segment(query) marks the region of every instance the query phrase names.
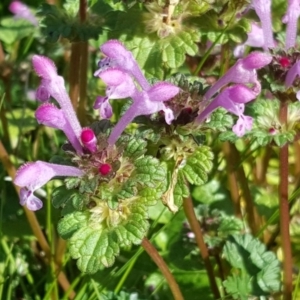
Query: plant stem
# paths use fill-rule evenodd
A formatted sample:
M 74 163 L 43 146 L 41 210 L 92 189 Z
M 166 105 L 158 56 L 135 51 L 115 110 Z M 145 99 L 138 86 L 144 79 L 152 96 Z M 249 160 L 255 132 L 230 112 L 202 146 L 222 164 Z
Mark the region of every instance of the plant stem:
M 4 102 L 11 103 L 11 77 L 12 69 L 10 65 L 5 61 L 5 54 L 2 47 L 2 45 L 0 42 L 0 77 L 2 80 L 5 87 L 5 91 L 4 95 L 0 95 L 1 102 L 0 103 L 0 118 L 2 126 L 3 134 L 3 139 L 8 146 L 11 147 L 10 137 L 8 127 L 8 123 L 6 115 L 7 110 L 5 104 L 4 106 Z
M 79 95 L 79 81 L 80 67 L 80 63 L 81 51 L 80 42 L 72 42 L 71 47 L 70 67 L 69 70 L 69 84 L 70 88 L 69 93 L 70 98 L 75 111 L 76 112 L 77 112 L 77 108 Z
M 33 232 L 39 243 L 41 248 L 44 252 L 48 260 L 51 256 L 51 251 L 49 246 L 41 229 L 38 221 L 34 212 L 31 211 L 24 207 L 24 211 L 30 226 Z M 1 141 L 0 142 L 0 159 L 6 171 L 11 178 L 15 178 L 16 171 L 10 159 L 6 150 Z M 60 284 L 64 291 L 68 291 L 70 284 L 67 278 L 63 272 L 57 268 L 56 271 L 58 274 L 58 280 Z M 75 299 L 75 293 L 73 290 L 70 294 L 69 299 Z M 20 190 L 19 186 L 13 185 L 19 195 Z
M 192 200 L 189 196 L 188 198 L 185 198 L 183 204 L 184 210 L 192 231 L 194 232 L 197 244 L 199 248 L 208 276 L 210 283 L 211 289 L 214 295 L 215 299 L 219 299 L 220 295 L 218 287 L 215 278 L 213 268 L 210 261 L 209 257 L 209 253 L 206 244 L 205 244 L 200 222 L 197 219 L 195 214 L 193 205 Z
M 240 200 L 239 190 L 236 171 L 237 165 L 234 156 L 231 152 L 231 147 L 229 142 L 224 142 L 223 145 L 223 151 L 226 162 L 226 166 L 228 179 L 229 188 L 234 208 L 234 215 L 238 218 L 242 219 Z
M 87 84 L 88 64 L 88 42 L 82 42 L 80 43 L 81 51 L 80 72 L 79 89 L 79 97 L 78 116 L 79 120 L 82 126 L 86 126 L 86 110 L 87 90 Z
M 142 246 L 156 264 L 164 276 L 168 283 L 172 293 L 175 300 L 184 300 L 178 285 L 168 267 L 165 262 L 156 249 L 150 242 L 147 238 L 144 238 L 141 244 Z
M 284 281 L 284 300 L 292 300 L 292 255 L 289 229 L 290 223 L 289 209 L 288 194 L 288 177 L 289 173 L 288 166 L 289 168 L 288 149 L 288 145 L 287 143 L 280 148 L 279 157 L 280 161 L 279 176 L 280 180 L 279 185 L 279 198 L 280 202 L 279 206 L 280 210 L 280 226 L 281 238 L 283 253 L 283 259 Z M 283 127 L 285 127 L 287 122 L 288 108 L 287 102 L 285 99 L 281 99 L 280 106 L 279 118 Z
M 86 104 L 87 88 L 87 84 L 88 62 L 88 42 L 83 40 L 80 44 L 80 63 L 79 86 L 79 103 L 78 116 L 80 123 L 84 126 L 86 123 Z M 79 12 L 80 22 L 83 23 L 86 21 L 87 17 L 87 0 L 80 0 Z

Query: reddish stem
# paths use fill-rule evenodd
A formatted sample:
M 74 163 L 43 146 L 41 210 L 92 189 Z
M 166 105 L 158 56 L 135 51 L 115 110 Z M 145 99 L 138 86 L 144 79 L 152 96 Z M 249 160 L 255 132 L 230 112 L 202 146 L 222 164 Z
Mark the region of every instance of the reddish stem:
M 214 295 L 215 299 L 219 299 L 220 295 L 218 287 L 216 282 L 214 273 L 213 268 L 210 261 L 208 249 L 205 243 L 204 238 L 202 232 L 201 224 L 197 219 L 195 214 L 193 205 L 192 200 L 189 196 L 188 198 L 185 198 L 183 204 L 184 210 L 192 231 L 194 232 L 197 244 L 201 254 L 208 276 L 210 283 L 211 289 Z
M 156 264 L 164 276 L 168 283 L 172 293 L 175 300 L 184 300 L 178 285 L 168 267 L 165 262 L 156 249 L 150 242 L 147 238 L 144 238 L 141 245 L 149 255 Z
M 291 300 L 293 288 L 292 283 L 292 254 L 290 236 L 289 228 L 290 224 L 289 206 L 288 197 L 288 181 L 289 169 L 288 145 L 287 143 L 280 148 L 279 158 L 280 160 L 279 179 L 280 177 L 279 190 L 279 198 L 280 202 L 279 206 L 280 210 L 280 227 L 283 255 L 284 284 L 284 300 Z M 281 99 L 280 106 L 280 112 L 279 116 L 282 126 L 285 127 L 287 122 L 288 111 L 288 107 L 286 99 Z

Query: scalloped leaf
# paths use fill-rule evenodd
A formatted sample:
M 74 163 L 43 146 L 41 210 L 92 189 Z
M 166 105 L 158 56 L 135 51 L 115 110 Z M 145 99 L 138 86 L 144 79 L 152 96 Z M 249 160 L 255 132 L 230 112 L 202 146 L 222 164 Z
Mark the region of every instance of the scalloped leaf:
M 145 140 L 141 139 L 130 139 L 127 145 L 124 155 L 125 156 L 129 157 L 130 159 L 134 161 L 136 159 L 140 157 L 146 152 L 147 148 L 147 143 Z
M 251 277 L 252 282 L 251 287 L 247 292 L 250 295 L 259 296 L 263 296 L 280 291 L 281 279 L 281 273 L 280 264 L 274 253 L 266 250 L 266 247 L 260 241 L 249 234 L 239 235 L 241 234 L 235 234 L 229 238 L 223 249 L 223 254 L 225 258 L 232 266 L 234 268 L 239 270 L 239 275 L 235 275 L 234 281 L 238 281 L 245 284 L 245 274 Z M 230 285 L 229 290 L 226 288 L 228 292 L 242 296 L 238 289 L 238 285 Z M 234 292 L 234 287 L 237 289 Z
M 198 31 L 187 27 L 185 28 L 177 34 L 171 35 L 161 40 L 155 33 L 148 34 L 145 30 L 145 25 L 143 22 L 143 11 L 136 6 L 127 11 L 126 13 L 119 13 L 116 28 L 116 30 L 112 31 L 109 37 L 112 38 L 116 38 L 122 41 L 128 50 L 132 51 L 133 54 L 142 69 L 151 77 L 156 77 L 160 79 L 163 79 L 167 70 L 171 69 L 175 69 L 181 66 L 185 61 L 185 55 L 188 54 L 193 56 L 197 54 L 198 48 L 195 42 L 199 42 L 200 38 Z
M 51 196 L 52 198 L 52 203 L 55 208 L 58 208 L 64 206 L 66 203 L 67 202 L 72 199 L 73 196 L 76 191 L 67 189 L 66 186 L 62 185 L 54 189 Z
M 201 185 L 205 183 L 207 181 L 208 177 L 207 173 L 211 170 L 212 166 L 212 163 L 213 155 L 209 148 L 204 146 L 201 146 L 196 149 L 194 153 L 187 158 L 186 165 L 178 172 L 182 172 L 189 183 L 197 185 Z
M 88 213 L 80 212 L 74 212 L 64 216 L 59 222 L 58 225 L 58 231 L 60 235 L 63 239 L 68 239 L 79 229 L 88 222 Z
M 248 300 L 251 290 L 251 279 L 249 275 L 245 273 L 241 276 L 242 275 L 232 274 L 234 275 L 228 277 L 223 283 L 223 284 L 226 289 L 227 293 L 231 295 L 234 299 L 244 300 Z
M 149 226 L 147 219 L 147 215 L 146 206 L 138 204 L 132 204 L 130 207 L 131 213 L 128 219 L 114 226 L 108 227 L 107 224 L 102 222 L 88 219 L 86 214 L 75 213 L 64 218 L 60 223 L 60 232 L 69 237 L 72 235 L 70 242 L 70 254 L 74 259 L 78 259 L 77 262 L 78 267 L 81 271 L 89 273 L 95 273 L 104 266 L 108 267 L 112 265 L 120 251 L 120 247 L 128 246 L 132 244 L 139 244 L 145 236 Z M 77 223 L 81 221 L 85 223 L 79 225 Z
M 144 157 L 139 159 L 135 161 L 136 173 L 134 179 L 135 181 L 147 186 L 153 188 L 159 183 L 165 180 L 166 180 L 166 170 L 162 167 L 157 159 L 150 156 L 146 156 Z
M 222 108 L 219 108 L 211 114 L 209 122 L 205 123 L 204 126 L 217 131 L 222 132 L 227 131 L 228 128 L 232 128 L 233 124 L 233 118 L 232 116 L 228 114 L 226 110 Z
M 97 39 L 99 35 L 102 31 L 101 21 L 98 16 L 98 22 L 94 17 L 89 18 L 85 23 L 81 23 L 77 15 L 74 15 L 74 4 L 71 0 L 66 7 L 68 11 L 59 9 L 57 6 L 44 3 L 42 4 L 38 13 L 39 16 L 43 17 L 41 24 L 41 30 L 47 41 L 54 43 L 61 37 L 69 39 L 71 41 L 86 41 L 89 39 Z
M 174 190 L 174 202 L 177 207 L 181 207 L 184 198 L 188 197 L 190 193 L 189 188 L 186 184 L 184 180 L 184 176 L 180 171 L 178 175 L 177 183 Z

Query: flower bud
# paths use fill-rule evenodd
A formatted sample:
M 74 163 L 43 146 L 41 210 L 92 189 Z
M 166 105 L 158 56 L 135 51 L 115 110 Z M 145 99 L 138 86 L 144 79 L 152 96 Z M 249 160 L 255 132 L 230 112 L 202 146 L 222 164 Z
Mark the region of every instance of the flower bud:
M 104 163 L 106 164 L 102 164 L 98 167 L 100 168 L 98 169 L 100 174 L 104 176 L 105 176 L 109 173 L 111 172 L 112 168 L 110 164 Z
M 81 140 L 83 145 L 91 152 L 96 152 L 97 148 L 97 140 L 95 135 L 92 129 L 88 128 L 84 128 L 81 133 Z

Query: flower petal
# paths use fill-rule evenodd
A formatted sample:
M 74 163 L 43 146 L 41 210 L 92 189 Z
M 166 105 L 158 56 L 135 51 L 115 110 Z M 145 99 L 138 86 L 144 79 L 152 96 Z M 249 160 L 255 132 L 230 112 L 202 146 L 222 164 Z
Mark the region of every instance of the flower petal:
M 84 172 L 76 167 L 54 164 L 41 161 L 38 161 L 25 164 L 18 169 L 14 182 L 17 185 L 21 187 L 27 187 L 28 190 L 33 191 L 43 186 L 55 176 L 69 176 L 80 177 L 84 175 Z
M 43 205 L 43 202 L 38 198 L 30 191 L 25 188 L 21 188 L 20 193 L 20 203 L 22 206 L 26 206 L 29 210 L 34 211 L 41 209 Z
M 101 51 L 107 56 L 113 60 L 109 63 L 113 66 L 115 66 L 130 74 L 134 76 L 137 81 L 144 90 L 148 90 L 150 87 L 150 85 L 145 77 L 133 56 L 131 52 L 126 49 L 122 43 L 117 40 L 109 40 L 100 47 Z
M 253 118 L 249 116 L 247 116 L 241 115 L 238 120 L 236 124 L 232 127 L 232 131 L 239 137 L 241 137 L 245 134 L 247 130 L 251 130 L 253 123 Z
M 273 36 L 272 24 L 271 17 L 271 0 L 252 0 L 252 5 L 260 19 L 261 22 L 264 39 L 264 48 L 274 48 L 275 46 Z
M 155 84 L 147 91 L 148 95 L 152 102 L 153 101 L 158 101 L 160 102 L 169 100 L 178 94 L 180 90 L 180 88 L 170 83 L 166 82 L 160 82 Z
M 35 26 L 38 26 L 38 21 L 34 15 L 33 15 L 28 6 L 23 3 L 19 1 L 12 1 L 10 5 L 9 4 L 9 9 L 16 17 L 21 19 L 25 19 L 31 23 Z
M 296 45 L 296 42 L 298 19 L 300 15 L 300 5 L 299 0 L 289 0 L 288 3 L 288 7 L 286 13 L 282 19 L 282 23 L 287 23 L 286 38 L 286 44 L 285 46 L 286 50 Z
M 100 117 L 104 119 L 108 119 L 112 117 L 113 114 L 112 107 L 109 102 L 109 101 L 108 97 L 98 96 L 96 99 L 96 100 L 93 107 L 95 109 L 99 109 L 100 115 Z
M 47 57 L 38 55 L 34 55 L 32 59 L 33 66 L 35 71 L 39 77 L 41 77 L 45 79 L 52 79 L 58 76 L 56 67 L 53 61 Z
M 35 113 L 35 116 L 39 124 L 42 124 L 52 128 L 59 129 L 63 131 L 72 145 L 76 151 L 77 153 L 82 154 L 82 147 L 78 139 L 70 125 L 63 112 L 62 109 L 57 108 L 56 106 L 50 103 L 46 103 L 40 106 L 39 106 Z

